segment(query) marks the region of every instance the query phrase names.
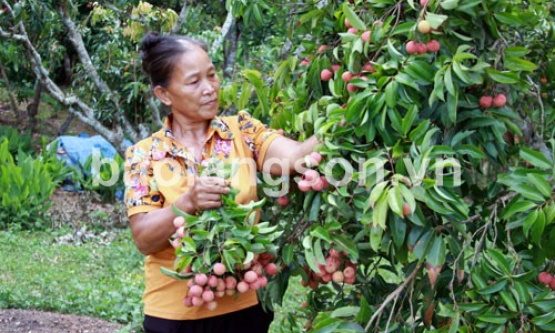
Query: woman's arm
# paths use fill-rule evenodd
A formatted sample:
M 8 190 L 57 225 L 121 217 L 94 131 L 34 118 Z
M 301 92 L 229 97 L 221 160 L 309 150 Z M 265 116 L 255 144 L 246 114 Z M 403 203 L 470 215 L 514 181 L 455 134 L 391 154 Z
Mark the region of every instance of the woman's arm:
M 130 223 L 131 229 L 135 243 L 140 252 L 147 255 L 161 251 L 170 246 L 169 239 L 176 229 L 173 225 L 173 220 L 175 217 L 170 206 L 145 213 L 134 214 L 130 218 Z M 192 215 L 199 211 L 211 208 L 216 208 L 222 206 L 221 195 L 229 193 L 229 182 L 220 178 L 212 177 L 203 177 L 199 178 L 195 177 L 195 181 L 193 186 L 177 200 L 174 203 L 178 208 L 187 213 Z
M 268 148 L 264 159 L 262 171 L 271 173 L 273 175 L 289 175 L 296 172 L 295 165 L 300 165 L 304 159 L 305 156 L 313 152 L 314 148 L 319 142 L 317 138 L 313 135 L 304 142 L 300 142 L 283 137 L 278 137 L 272 142 Z

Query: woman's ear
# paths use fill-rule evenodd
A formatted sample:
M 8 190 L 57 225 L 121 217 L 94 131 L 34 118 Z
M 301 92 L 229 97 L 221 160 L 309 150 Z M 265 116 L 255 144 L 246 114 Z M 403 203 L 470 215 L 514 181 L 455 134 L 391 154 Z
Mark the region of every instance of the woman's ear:
M 171 100 L 169 97 L 168 91 L 164 88 L 163 87 L 158 85 L 153 90 L 156 97 L 165 105 L 169 107 L 171 107 Z

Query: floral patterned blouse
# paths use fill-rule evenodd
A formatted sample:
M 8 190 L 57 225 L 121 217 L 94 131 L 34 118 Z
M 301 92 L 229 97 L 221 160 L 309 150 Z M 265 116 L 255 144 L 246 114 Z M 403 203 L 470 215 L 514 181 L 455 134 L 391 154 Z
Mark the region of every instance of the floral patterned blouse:
M 201 162 L 194 159 L 194 154 L 186 147 L 175 139 L 171 131 L 171 116 L 166 119 L 164 128 L 154 134 L 150 137 L 134 145 L 127 150 L 125 160 L 125 196 L 124 201 L 127 207 L 129 216 L 141 212 L 147 212 L 151 210 L 167 206 L 177 199 L 187 188 L 187 175 L 198 174 L 199 167 L 204 161 L 213 158 L 228 162 L 235 158 L 245 157 L 254 159 L 257 169 L 261 169 L 266 150 L 269 145 L 279 134 L 253 117 L 247 111 L 240 111 L 237 116 L 225 117 L 215 117 L 211 122 L 207 139 L 203 147 Z M 238 183 L 242 191 L 238 197 L 238 201 L 248 201 L 256 198 L 247 194 L 253 190 L 249 187 L 243 188 L 244 179 L 239 179 Z

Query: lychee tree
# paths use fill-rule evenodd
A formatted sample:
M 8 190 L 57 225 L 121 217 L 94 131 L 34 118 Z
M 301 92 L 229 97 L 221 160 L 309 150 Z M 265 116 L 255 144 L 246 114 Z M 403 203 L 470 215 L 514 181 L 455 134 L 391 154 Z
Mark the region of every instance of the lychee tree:
M 285 60 L 274 73 L 271 85 L 265 85 L 261 74 L 251 71 L 243 73 L 258 95 L 260 104 L 253 112 L 260 117 L 270 116 L 272 125 L 301 140 L 315 133 L 323 142 L 318 149 L 323 159 L 313 164 L 307 156 L 307 166 L 332 183 L 326 188 L 307 188 L 303 178 L 291 178 L 288 200 L 280 199 L 268 220 L 280 221 L 284 229 L 279 257 L 284 262 L 280 283 L 270 284 L 263 295 L 267 300 L 280 301 L 289 276 L 300 275 L 304 285 L 311 288 L 304 311 L 310 332 L 360 332 L 364 331 L 429 332 L 538 332 L 555 330 L 555 296 L 546 282 L 546 274 L 538 281 L 539 272 L 553 270 L 555 232 L 554 171 L 554 97 L 550 82 L 555 75 L 552 4 L 544 1 L 462 0 L 398 1 L 374 0 L 370 1 L 331 1 L 305 5 L 305 12 L 292 23 L 292 30 L 299 35 L 311 33 L 312 41 L 303 41 L 303 55 Z M 356 272 L 354 283 L 345 283 L 353 268 Z

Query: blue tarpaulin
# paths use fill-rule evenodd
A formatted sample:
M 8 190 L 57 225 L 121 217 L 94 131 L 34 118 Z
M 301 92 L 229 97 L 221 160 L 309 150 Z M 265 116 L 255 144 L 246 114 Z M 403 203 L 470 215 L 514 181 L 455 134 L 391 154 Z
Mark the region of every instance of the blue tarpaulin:
M 67 165 L 75 168 L 88 177 L 91 175 L 91 170 L 84 170 L 83 166 L 84 166 L 87 160 L 93 153 L 95 149 L 99 150 L 102 158 L 114 158 L 117 152 L 113 145 L 101 136 L 97 135 L 89 137 L 85 134 L 82 134 L 78 136 L 60 136 L 56 139 L 58 144 L 57 151 L 57 157 Z M 73 186 L 76 184 L 66 184 L 62 187 L 66 190 L 71 191 L 81 190 Z M 124 143 L 126 148 L 132 145 L 131 141 L 125 140 Z M 117 196 L 121 199 L 121 194 Z M 118 192 L 122 192 L 120 188 Z

